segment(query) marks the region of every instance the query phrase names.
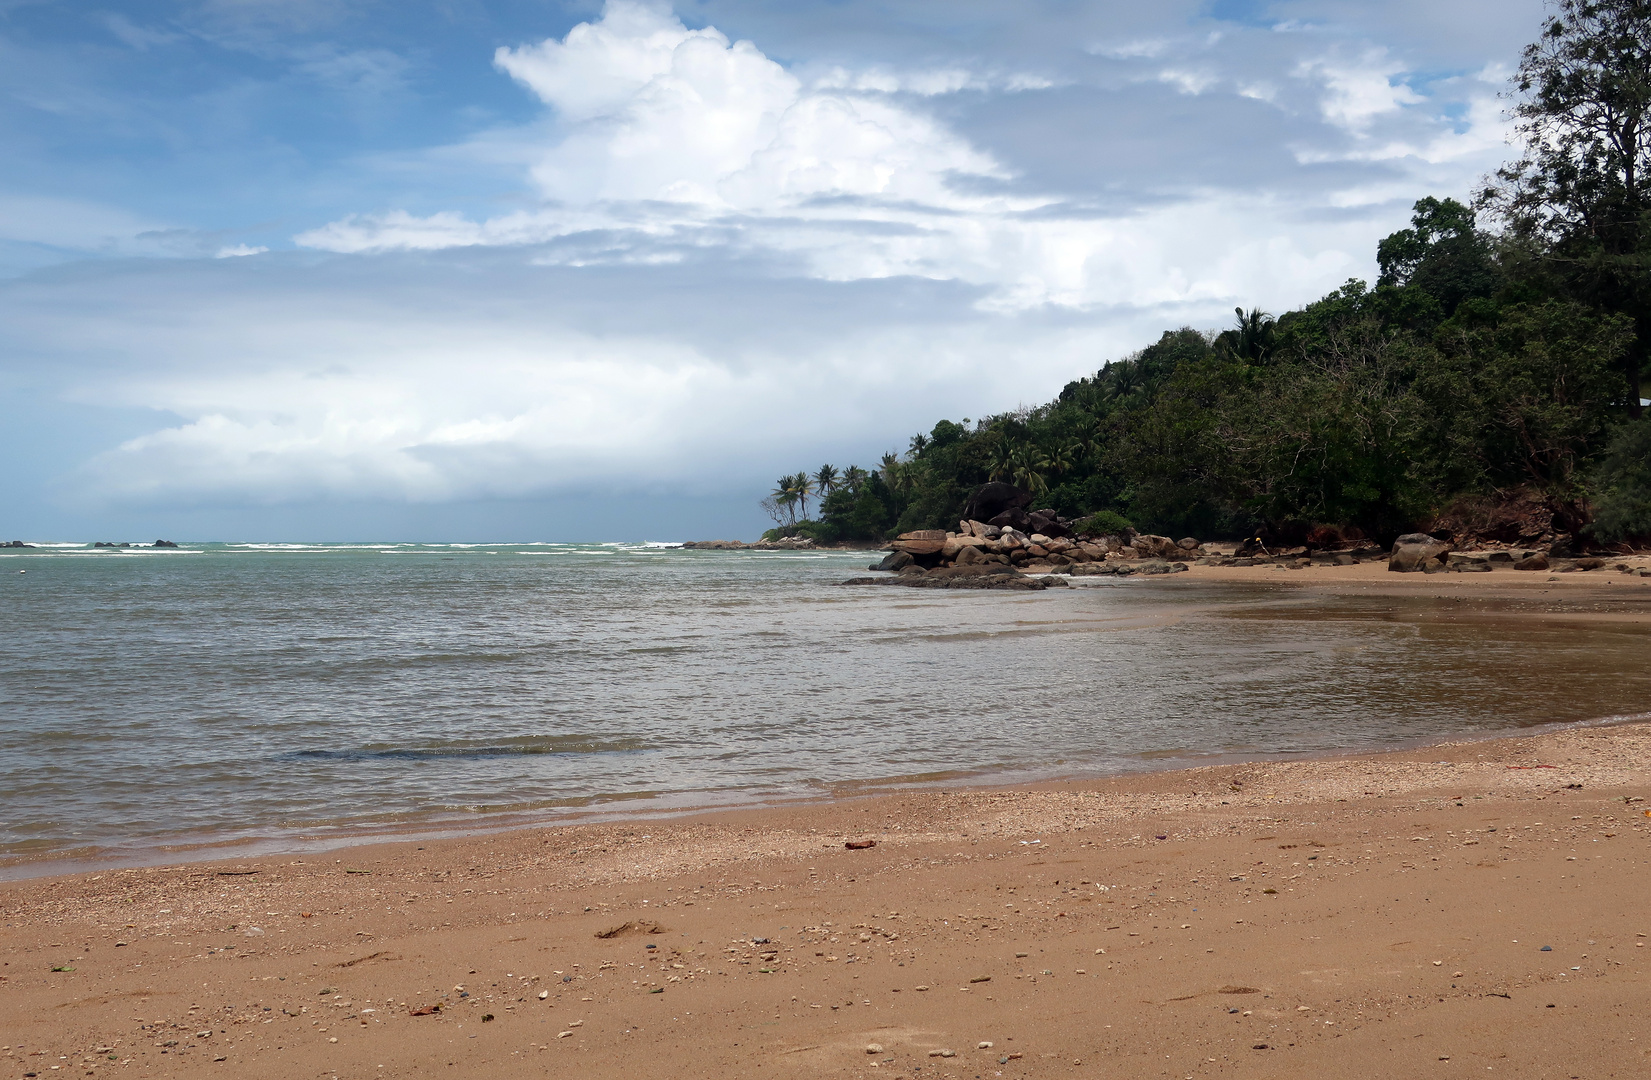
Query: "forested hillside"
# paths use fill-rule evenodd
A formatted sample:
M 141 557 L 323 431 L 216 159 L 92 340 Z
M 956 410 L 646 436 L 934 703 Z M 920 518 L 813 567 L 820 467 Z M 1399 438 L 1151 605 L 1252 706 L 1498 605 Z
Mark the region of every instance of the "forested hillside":
M 1011 480 L 1069 518 L 1110 510 L 1147 532 L 1208 537 L 1297 532 L 1322 524 L 1385 539 L 1445 516 L 1490 528 L 1514 506 L 1551 516 L 1553 528 L 1610 542 L 1651 536 L 1651 422 L 1642 418 L 1641 396 L 1651 324 L 1651 1 L 1565 2 L 1527 52 L 1513 86 L 1525 155 L 1488 180 L 1473 205 L 1429 197 L 1416 202 L 1411 226 L 1380 241 L 1376 282 L 1353 281 L 1302 309 L 1278 314 L 1239 310 L 1234 325 L 1218 332 L 1184 327 L 1067 385 L 1056 399 L 1038 408 L 960 422 L 943 419 L 871 468 L 783 477 L 767 504 L 780 529 L 824 540 L 873 540 L 913 529 L 955 527 L 970 490 L 989 480 Z

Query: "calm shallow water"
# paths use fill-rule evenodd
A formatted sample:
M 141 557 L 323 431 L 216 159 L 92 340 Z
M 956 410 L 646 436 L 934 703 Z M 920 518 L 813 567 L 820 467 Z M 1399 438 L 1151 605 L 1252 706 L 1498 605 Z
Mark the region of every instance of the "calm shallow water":
M 97 552 L 78 546 L 3 553 L 0 568 L 0 860 L 58 852 L 113 859 L 171 844 L 262 838 L 282 845 L 344 829 L 478 827 L 508 815 L 587 814 L 594 807 L 653 811 L 808 797 L 891 782 L 1013 780 L 1142 769 L 1167 757 L 1372 749 L 1441 736 L 1640 713 L 1651 699 L 1646 631 L 1634 625 L 1470 617 L 1451 601 L 1307 597 L 1263 578 L 1254 587 L 1137 580 L 1029 595 L 837 587 L 872 559 L 867 553 L 687 552 L 655 545 L 195 545 L 176 552 Z

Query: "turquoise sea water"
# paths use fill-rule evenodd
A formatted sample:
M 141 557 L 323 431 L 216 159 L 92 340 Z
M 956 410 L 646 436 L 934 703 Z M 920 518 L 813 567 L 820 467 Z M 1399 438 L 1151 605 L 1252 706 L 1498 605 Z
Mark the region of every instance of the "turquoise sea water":
M 646 812 L 813 797 L 900 783 L 1002 781 L 1135 770 L 1212 754 L 1268 755 L 1378 748 L 1421 739 L 1644 712 L 1651 695 L 1643 629 L 1619 622 L 1517 622 L 1491 604 L 1313 597 L 1259 571 L 1255 586 L 1128 580 L 1026 595 L 838 586 L 874 558 L 867 552 L 693 552 L 656 545 L 213 544 L 109 551 L 74 544 L 0 553 L 0 866 L 51 854 L 114 861 L 171 845 L 243 843 L 280 847 L 381 829 L 445 830 L 594 812 Z

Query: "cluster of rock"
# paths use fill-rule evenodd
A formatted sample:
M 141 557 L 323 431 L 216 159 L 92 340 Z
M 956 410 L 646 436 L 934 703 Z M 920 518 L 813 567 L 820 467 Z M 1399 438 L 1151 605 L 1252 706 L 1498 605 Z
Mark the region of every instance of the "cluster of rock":
M 1576 554 L 1566 539 L 1558 539 L 1544 550 L 1515 548 L 1475 551 L 1457 551 L 1453 544 L 1427 533 L 1412 533 L 1397 537 L 1389 557 L 1388 569 L 1397 572 L 1487 572 L 1499 568 L 1529 571 L 1571 572 L 1600 570 L 1606 566 L 1606 561 L 1598 557 Z M 1636 571 L 1622 563 L 1618 568 L 1630 572 Z
M 20 540 L 14 540 L 8 543 L 0 543 L 0 547 L 13 548 L 32 548 L 36 545 L 27 544 Z
M 805 537 L 785 537 L 774 540 L 750 543 L 734 540 L 685 541 L 679 548 L 694 550 L 810 550 L 816 547 L 815 541 Z
M 956 532 L 930 530 L 905 533 L 890 545 L 890 554 L 869 569 L 895 573 L 902 584 L 914 584 L 932 577 L 936 582 L 978 579 L 989 575 L 1115 575 L 1172 573 L 1188 568 L 1178 560 L 1204 554 L 1201 545 L 1192 537 L 1179 541 L 1154 535 L 1099 536 L 1071 536 L 1068 524 L 1049 511 L 1026 512 L 1015 507 L 1008 515 L 1067 535 L 1023 531 L 1012 525 L 964 519 Z M 988 587 L 984 585 L 937 585 L 925 587 Z M 989 587 L 1014 587 L 995 584 Z
M 93 544 L 94 548 L 127 548 L 138 547 L 165 548 L 178 548 L 178 544 L 168 540 L 157 540 L 152 545 L 133 544 L 129 542 L 106 542 L 100 541 Z M 12 546 L 25 546 L 14 543 Z

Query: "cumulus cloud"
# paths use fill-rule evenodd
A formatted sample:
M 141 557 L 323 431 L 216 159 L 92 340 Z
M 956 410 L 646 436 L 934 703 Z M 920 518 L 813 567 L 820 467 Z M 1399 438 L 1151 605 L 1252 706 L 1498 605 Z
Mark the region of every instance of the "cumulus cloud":
M 717 7 L 717 24 L 690 28 L 663 4 L 610 0 L 598 18 L 491 56 L 499 86 L 517 85 L 537 114 L 384 163 L 370 190 L 408 193 L 375 208 L 370 196 L 313 213 L 294 253 L 241 242 L 265 234 L 148 225 L 71 202 L 0 202 L 0 237 L 191 255 L 160 272 L 143 265 L 0 285 L 0 329 L 21 344 L 11 355 L 59 360 L 62 397 L 144 418 L 73 471 L 60 490 L 128 506 L 378 499 L 424 504 L 654 485 L 742 492 L 807 462 L 867 460 L 941 416 L 977 416 L 1037 400 L 1174 325 L 1225 325 L 1235 304 L 1279 310 L 1371 270 L 1373 246 L 1422 194 L 1459 194 L 1503 155 L 1500 89 L 1509 58 L 1482 53 L 1456 69 L 1375 35 L 1366 9 L 1357 33 L 1314 22 L 1300 33 L 1212 22 L 1183 10 L 1119 23 L 1116 40 L 1048 30 L 1069 16 L 1028 11 L 1026 36 L 977 44 L 808 52 L 806 32 L 776 46 L 725 34 L 738 7 Z M 314 47 L 298 74 L 351 88 L 413 93 L 411 68 L 386 54 L 342 44 Z M 504 174 L 509 191 L 460 200 L 453 191 Z M 258 0 L 266 22 L 287 9 Z M 804 17 L 762 5 L 764 19 Z M 1290 0 L 1290 12 L 1336 7 Z
M 1396 112 L 1406 106 L 1420 104 L 1425 100 L 1407 85 L 1394 79 L 1405 72 L 1404 66 L 1385 54 L 1385 50 L 1375 49 L 1347 62 L 1334 57 L 1321 57 L 1303 62 L 1299 72 L 1303 77 L 1321 79 L 1327 90 L 1320 103 L 1322 114 L 1329 122 L 1356 134 L 1363 134 L 1377 118 Z
M 1019 83 L 957 67 L 830 67 L 806 83 L 748 41 L 732 41 L 714 26 L 690 30 L 663 5 L 610 0 L 601 18 L 541 43 L 499 50 L 494 62 L 552 110 L 554 136 L 523 130 L 541 205 L 478 221 L 453 211 L 416 215 L 401 210 L 353 215 L 299 235 L 303 246 L 350 253 L 567 242 L 581 236 L 626 234 L 606 256 L 632 262 L 683 257 L 681 251 L 709 247 L 784 256 L 803 272 L 835 281 L 913 275 L 967 282 L 987 289 L 979 304 L 993 310 L 1228 297 L 1274 285 L 1300 295 L 1313 275 L 1354 269 L 1341 234 L 1300 229 L 1301 201 L 1222 191 L 1218 167 L 1207 177 L 1168 177 L 1169 205 L 1100 215 L 1087 196 L 1021 184 L 1014 166 L 925 109 L 924 100 L 969 89 L 993 89 L 999 96 L 1057 85 L 1045 77 Z M 1293 61 L 1296 80 L 1311 96 L 1284 95 L 1240 66 L 1254 42 L 1199 31 L 1180 40 L 1144 38 L 1087 50 L 1123 63 L 1149 62 L 1173 50 L 1183 62 L 1140 73 L 1187 95 L 1221 95 L 1258 101 L 1285 112 L 1309 107 L 1323 121 L 1323 137 L 1299 140 L 1292 152 L 1301 163 L 1418 156 L 1435 163 L 1482 151 L 1503 134 L 1481 111 L 1470 112 L 1463 129 L 1404 114 L 1426 100 L 1408 84 L 1405 66 L 1378 46 L 1358 49 L 1272 34 L 1267 47 L 1309 51 Z M 1373 202 L 1369 178 L 1316 195 L 1317 206 L 1330 211 Z M 538 259 L 590 259 L 588 244 L 572 244 L 573 253 L 543 252 Z M 1381 202 L 1406 181 L 1383 176 Z M 1278 261 L 1249 262 L 1261 250 Z
M 1046 200 L 961 192 L 957 180 L 1007 180 L 1010 171 L 930 115 L 888 96 L 902 90 L 927 96 L 967 86 L 967 72 L 928 72 L 911 75 L 833 73 L 810 88 L 747 41 L 732 42 L 714 27 L 689 31 L 666 7 L 611 0 L 599 22 L 579 24 L 562 39 L 497 52 L 496 63 L 556 111 L 562 137 L 538 154 L 530 171 L 547 206 L 478 223 L 449 212 L 418 216 L 400 212 L 353 216 L 301 234 L 298 243 L 331 251 L 358 252 L 501 243 L 533 243 L 594 229 L 635 229 L 670 237 L 733 225 L 745 243 L 792 251 L 824 244 L 817 267 L 828 276 L 845 271 L 844 247 L 868 245 L 879 250 L 854 274 L 922 273 L 921 262 L 901 253 L 912 246 L 905 235 L 886 241 L 870 234 L 831 237 L 841 226 L 874 224 L 958 235 L 976 230 L 972 217 L 1032 211 Z

